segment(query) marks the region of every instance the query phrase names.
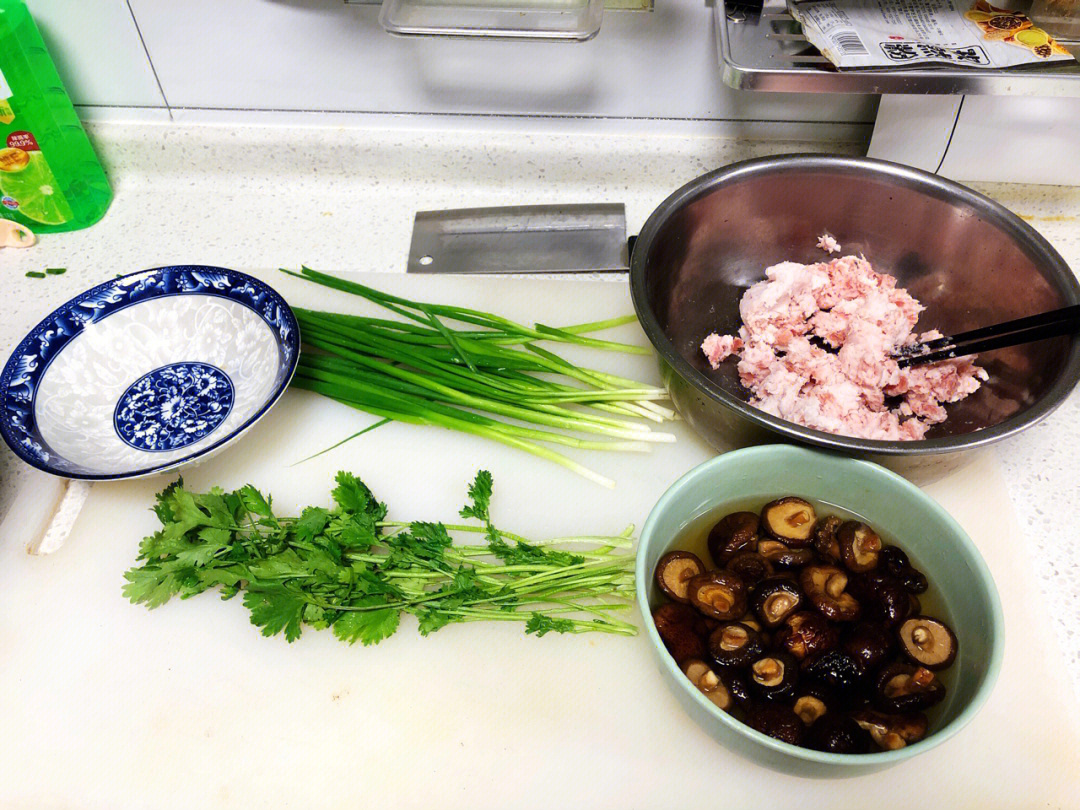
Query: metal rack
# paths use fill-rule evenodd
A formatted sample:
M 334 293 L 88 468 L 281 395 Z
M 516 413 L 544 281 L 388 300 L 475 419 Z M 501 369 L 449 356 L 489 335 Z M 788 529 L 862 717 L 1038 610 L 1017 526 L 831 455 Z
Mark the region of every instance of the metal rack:
M 736 89 L 781 92 L 826 92 L 884 94 L 1036 95 L 1041 96 L 1080 97 L 1080 64 L 1073 63 L 992 70 L 931 66 L 901 70 L 864 69 L 839 72 L 804 38 L 800 26 L 787 11 L 784 0 L 766 0 L 764 5 L 747 5 L 736 0 L 715 0 L 714 17 L 723 81 Z M 1058 41 L 1076 56 L 1080 55 L 1080 42 Z

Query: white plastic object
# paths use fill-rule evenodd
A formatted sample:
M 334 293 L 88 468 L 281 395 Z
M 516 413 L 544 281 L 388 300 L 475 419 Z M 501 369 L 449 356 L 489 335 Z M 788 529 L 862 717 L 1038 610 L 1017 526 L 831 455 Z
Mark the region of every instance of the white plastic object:
M 26 480 L 20 488 L 16 498 L 0 523 L 0 536 L 4 541 L 24 545 L 28 554 L 37 555 L 51 554 L 60 548 L 67 539 L 90 492 L 91 482 L 61 478 L 35 470 L 27 472 Z
M 0 219 L 0 247 L 17 247 L 24 248 L 32 246 L 36 243 L 36 237 L 32 231 L 24 225 L 8 220 Z

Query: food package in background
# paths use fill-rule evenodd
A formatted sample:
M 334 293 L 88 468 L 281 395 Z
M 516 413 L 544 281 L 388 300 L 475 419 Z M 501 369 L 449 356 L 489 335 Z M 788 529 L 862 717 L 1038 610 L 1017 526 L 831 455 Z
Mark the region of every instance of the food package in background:
M 1080 39 L 1080 0 L 1033 0 L 1029 15 L 1033 21 L 1053 35 L 1065 39 Z
M 788 0 L 789 11 L 802 26 L 807 39 L 838 68 L 905 68 L 913 65 L 932 64 L 987 69 L 1060 61 L 1073 61 L 1073 56 L 1042 29 L 1035 26 L 1027 15 L 994 7 L 983 0 Z

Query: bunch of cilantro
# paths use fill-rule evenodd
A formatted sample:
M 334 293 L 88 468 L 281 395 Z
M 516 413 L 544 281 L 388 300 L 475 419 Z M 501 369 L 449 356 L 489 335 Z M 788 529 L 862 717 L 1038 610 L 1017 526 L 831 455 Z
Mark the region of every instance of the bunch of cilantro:
M 228 493 L 216 488 L 204 494 L 187 490 L 180 479 L 158 494 L 154 509 L 163 527 L 140 543 L 140 565 L 125 572 L 124 596 L 154 609 L 176 596 L 184 599 L 217 587 L 224 600 L 240 594 L 253 622 L 267 637 L 283 633 L 290 643 L 298 638 L 305 625 L 317 629 L 331 628 L 336 637 L 348 643 L 374 644 L 396 633 L 403 612 L 417 616 L 420 634 L 427 635 L 450 623 L 493 620 L 522 622 L 530 634 L 597 632 L 634 635 L 637 628 L 615 615 L 630 608 L 633 591 L 633 555 L 621 551 L 630 545 L 630 529 L 614 537 L 567 538 L 536 544 L 494 527 L 489 516 L 493 477 L 482 469 L 469 488 L 469 502 L 459 513 L 475 525 L 386 521 L 387 509 L 357 477 L 344 471 L 337 474 L 332 508 L 308 507 L 297 517 L 275 516 L 270 499 L 249 485 Z M 483 545 L 455 545 L 450 532 L 483 534 Z

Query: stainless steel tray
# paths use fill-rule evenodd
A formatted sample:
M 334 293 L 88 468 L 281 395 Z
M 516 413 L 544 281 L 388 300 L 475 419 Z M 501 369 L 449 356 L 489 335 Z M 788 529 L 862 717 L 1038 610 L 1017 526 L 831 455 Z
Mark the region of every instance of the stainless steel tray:
M 1080 64 L 1070 63 L 1047 66 L 1040 65 L 1004 70 L 963 69 L 943 66 L 898 70 L 877 70 L 837 71 L 805 38 L 798 23 L 787 12 L 784 0 L 767 0 L 763 5 L 748 5 L 728 0 L 714 0 L 714 18 L 723 82 L 737 89 L 780 92 L 824 92 L 886 94 L 939 94 L 1026 95 L 1080 97 Z M 1075 56 L 1080 55 L 1080 43 L 1061 41 Z

